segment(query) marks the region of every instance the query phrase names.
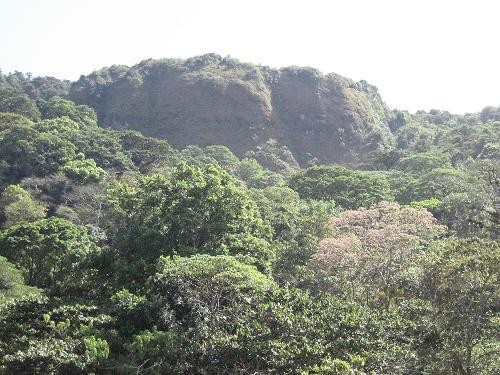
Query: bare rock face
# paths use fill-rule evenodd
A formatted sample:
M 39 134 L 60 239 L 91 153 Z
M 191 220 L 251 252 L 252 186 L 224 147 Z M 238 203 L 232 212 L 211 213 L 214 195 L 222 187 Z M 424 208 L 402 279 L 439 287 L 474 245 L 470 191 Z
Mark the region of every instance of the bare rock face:
M 391 144 L 393 139 L 388 126 L 389 111 L 381 99 L 376 88 L 363 81 L 357 83 L 334 74 L 322 75 L 319 71 L 309 68 L 288 67 L 279 70 L 239 62 L 230 58 L 209 54 L 185 60 L 164 59 L 160 60 L 146 60 L 132 67 L 118 66 L 103 69 L 81 78 L 72 84 L 69 96 L 74 101 L 92 106 L 97 112 L 102 124 L 116 129 L 125 128 L 138 130 L 146 135 L 167 139 L 170 144 L 180 148 L 190 144 L 205 146 L 213 144 L 224 144 L 240 155 L 255 149 L 270 139 L 275 139 L 290 149 L 297 160 L 302 164 L 315 160 L 324 163 L 355 163 L 370 151 Z

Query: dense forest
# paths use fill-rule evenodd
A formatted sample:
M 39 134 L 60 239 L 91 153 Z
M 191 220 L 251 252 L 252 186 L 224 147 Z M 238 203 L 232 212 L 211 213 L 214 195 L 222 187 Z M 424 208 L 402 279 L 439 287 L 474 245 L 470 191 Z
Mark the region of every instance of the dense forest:
M 290 67 L 276 70 L 210 54 L 186 60 L 146 60 L 134 67 L 112 66 L 72 82 L 20 73 L 0 74 L 0 373 L 86 374 L 91 373 L 150 374 L 496 374 L 500 365 L 500 107 L 487 107 L 479 113 L 455 115 L 439 110 L 411 112 L 388 109 L 374 86 L 307 68 Z

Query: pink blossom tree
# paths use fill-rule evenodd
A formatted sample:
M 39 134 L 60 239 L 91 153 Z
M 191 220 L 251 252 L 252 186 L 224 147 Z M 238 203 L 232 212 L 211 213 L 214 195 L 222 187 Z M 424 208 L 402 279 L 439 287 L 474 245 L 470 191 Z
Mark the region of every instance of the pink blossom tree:
M 310 264 L 317 271 L 318 283 L 334 292 L 347 295 L 354 299 L 363 300 L 367 303 L 374 302 L 383 303 L 388 310 L 395 297 L 415 290 L 419 285 L 422 272 L 422 260 L 425 255 L 425 245 L 446 232 L 445 227 L 438 224 L 432 214 L 425 209 L 400 206 L 396 203 L 382 202 L 368 209 L 348 210 L 329 221 L 334 235 L 319 242 L 319 247 Z

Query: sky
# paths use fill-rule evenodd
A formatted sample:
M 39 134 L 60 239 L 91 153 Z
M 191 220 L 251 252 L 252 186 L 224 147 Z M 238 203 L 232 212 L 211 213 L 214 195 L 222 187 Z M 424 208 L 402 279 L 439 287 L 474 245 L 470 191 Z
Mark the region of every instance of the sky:
M 356 80 L 363 79 L 376 86 L 389 107 L 414 111 L 436 108 L 456 113 L 476 112 L 488 105 L 500 106 L 500 0 L 313 0 L 304 1 L 286 0 L 162 0 L 0 0 L 0 68 L 3 73 L 19 71 L 73 80 L 102 67 L 117 64 L 132 65 L 148 58 L 185 58 L 211 52 L 224 56 L 229 55 L 242 61 L 275 67 L 294 65 L 315 67 L 325 73 L 334 72 Z

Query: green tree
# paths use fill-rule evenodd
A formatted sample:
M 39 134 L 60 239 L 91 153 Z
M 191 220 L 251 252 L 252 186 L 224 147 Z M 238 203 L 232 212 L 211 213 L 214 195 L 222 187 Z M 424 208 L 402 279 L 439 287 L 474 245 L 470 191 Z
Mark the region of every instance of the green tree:
M 129 185 L 123 183 L 112 189 L 109 199 L 116 224 L 111 224 L 110 229 L 116 230 L 117 247 L 122 257 L 129 259 L 129 265 L 136 264 L 141 271 L 148 264 L 153 264 L 160 255 L 205 253 L 215 255 L 223 254 L 236 255 L 251 259 L 263 269 L 268 269 L 273 258 L 273 252 L 269 243 L 272 235 L 272 230 L 269 224 L 261 218 L 255 205 L 234 179 L 221 169 L 213 165 L 207 165 L 202 169 L 181 164 L 174 171 L 170 179 L 158 174 L 144 177 Z
M 366 164 L 368 169 L 383 170 L 389 170 L 393 168 L 398 162 L 401 158 L 405 156 L 405 152 L 398 150 L 391 149 L 389 150 L 377 150 L 370 153 L 369 158 Z
M 7 112 L 7 113 L 0 112 L 0 132 L 7 129 L 12 126 L 17 125 L 21 125 L 30 126 L 34 123 L 31 120 L 22 115 L 15 113 L 11 113 Z
M 0 332 L 2 339 L 0 343 L 0 373 L 23 373 L 80 374 L 95 373 L 102 363 L 106 361 L 110 348 L 104 336 L 105 329 L 113 319 L 108 315 L 104 314 L 97 306 L 88 302 L 84 304 L 73 303 L 65 304 L 60 299 L 35 296 L 31 296 L 17 299 L 0 307 Z
M 6 258 L 0 256 L 0 305 L 14 298 L 18 298 L 32 295 L 36 296 L 40 294 L 40 292 L 37 288 L 26 286 L 24 282 L 24 278 L 21 271 L 16 268 L 12 263 L 8 262 Z
M 98 167 L 93 159 L 85 159 L 84 155 L 80 153 L 74 159 L 67 162 L 62 166 L 61 171 L 63 173 L 68 177 L 79 183 L 83 184 L 92 183 L 98 182 L 104 178 L 105 172 L 102 168 Z
M 23 126 L 15 126 L 5 131 L 0 139 L 0 159 L 6 162 L 9 167 L 4 173 L 3 178 L 9 181 L 15 181 L 21 178 L 31 176 L 45 176 L 56 172 L 65 162 L 74 158 L 75 154 L 75 146 L 68 141 L 61 139 L 58 135 L 54 134 L 39 132 L 31 127 Z
M 411 123 L 397 130 L 396 134 L 396 145 L 398 149 L 409 150 L 419 152 L 423 152 L 427 151 L 431 148 L 433 139 L 435 135 L 434 129 L 424 126 L 418 123 Z
M 470 374 L 489 374 L 498 370 L 498 338 L 500 302 L 500 244 L 496 241 L 490 241 L 474 239 L 460 240 L 452 239 L 437 243 L 434 247 L 434 253 L 426 268 L 426 283 L 425 294 L 433 303 L 436 309 L 434 318 L 439 328 L 442 343 L 438 356 L 438 360 L 431 371 L 443 373 Z
M 157 271 L 148 284 L 147 295 L 151 305 L 149 314 L 157 329 L 144 331 L 137 335 L 128 347 L 134 355 L 137 366 L 147 358 L 158 366 L 161 372 L 197 373 L 205 368 L 218 373 L 226 373 L 222 368 L 233 365 L 227 355 L 218 358 L 214 355 L 217 351 L 214 346 L 220 348 L 219 340 L 232 335 L 238 321 L 248 308 L 259 301 L 267 291 L 277 288 L 276 284 L 268 277 L 257 270 L 254 266 L 242 263 L 232 256 L 213 256 L 201 254 L 188 257 L 160 258 Z
M 322 201 L 301 200 L 297 192 L 287 187 L 274 186 L 261 189 L 250 189 L 250 196 L 256 203 L 263 218 L 270 222 L 275 232 L 274 243 L 277 255 L 274 267 L 274 277 L 280 284 L 291 283 L 297 284 L 301 282 L 302 278 L 307 277 L 308 273 L 305 267 L 317 249 L 318 240 L 327 234 L 327 223 L 329 218 L 339 210 L 332 202 Z
M 0 211 L 3 215 L 4 226 L 8 227 L 19 222 L 25 221 L 30 222 L 45 218 L 47 210 L 45 206 L 33 200 L 29 192 L 18 185 L 9 185 L 0 196 Z
M 240 161 L 236 174 L 236 176 L 246 183 L 250 187 L 263 187 L 268 186 L 279 185 L 283 183 L 283 180 L 281 176 L 275 173 L 269 171 L 263 168 L 255 159 L 249 158 L 245 158 Z
M 466 185 L 468 185 L 468 176 L 463 170 L 459 170 L 452 168 L 438 168 L 424 174 L 417 179 L 415 184 L 412 188 L 410 201 L 435 198 L 441 200 L 443 199 L 452 193 L 463 191 Z
M 322 166 L 320 167 L 312 167 L 291 177 L 289 184 L 291 188 L 298 192 L 301 198 L 310 199 L 333 200 L 339 205 L 344 208 L 353 209 L 361 207 L 369 207 L 374 204 L 383 200 L 392 200 L 392 196 L 387 179 L 380 174 L 353 170 L 347 168 L 335 166 Z
M 204 150 L 205 154 L 212 158 L 224 169 L 230 173 L 234 175 L 237 171 L 239 166 L 240 161 L 237 156 L 232 153 L 230 149 L 225 146 L 219 145 L 206 146 Z
M 94 160 L 99 167 L 108 170 L 114 170 L 120 173 L 127 171 L 132 171 L 136 169 L 131 159 L 134 155 L 130 152 L 127 152 L 122 145 L 120 137 L 115 131 L 98 127 L 81 127 L 78 132 L 64 133 L 61 137 L 66 141 L 71 143 L 75 148 L 77 153 L 83 153 L 86 158 Z M 141 145 L 138 141 L 137 145 Z
M 77 123 L 88 126 L 97 126 L 97 115 L 93 109 L 85 105 L 78 105 L 71 101 L 62 98 L 58 96 L 54 96 L 47 101 L 40 101 L 40 111 L 43 119 L 51 119 L 59 117 L 66 116 L 70 118 Z
M 169 166 L 173 166 L 179 162 L 180 158 L 179 153 L 169 145 L 166 141 L 153 138 L 145 137 L 140 133 L 135 131 L 128 130 L 118 133 L 123 152 L 127 155 L 142 173 L 145 173 Z
M 28 285 L 44 288 L 48 288 L 57 293 L 74 290 L 82 292 L 94 286 L 87 284 L 92 271 L 85 268 L 90 256 L 97 254 L 99 249 L 90 239 L 86 228 L 79 226 L 60 218 L 50 218 L 28 223 L 20 223 L 12 226 L 0 233 L 0 255 L 4 256 L 24 273 Z
M 263 293 L 278 286 L 267 276 L 258 271 L 254 266 L 242 263 L 232 256 L 198 254 L 190 257 L 160 257 L 157 272 L 152 278 L 147 295 L 156 296 L 157 306 L 163 309 L 167 307 L 171 311 L 156 310 L 158 324 L 165 329 L 172 323 L 167 320 L 169 313 L 175 313 L 170 317 L 179 319 L 192 326 L 197 324 L 197 335 L 201 335 L 205 339 L 210 338 L 210 331 L 218 330 L 220 326 L 231 326 L 235 322 L 228 316 L 224 316 L 226 311 L 234 315 L 235 311 L 228 307 L 234 308 L 244 300 L 254 299 Z
M 40 118 L 40 113 L 34 101 L 30 99 L 27 95 L 21 92 L 8 88 L 0 88 L 0 112 L 10 112 L 19 114 L 33 120 L 36 120 Z
M 287 187 L 278 187 L 274 186 L 260 189 L 250 189 L 250 196 L 257 205 L 263 218 L 269 221 L 273 227 L 275 235 L 279 238 L 289 235 L 294 232 L 297 231 L 300 219 L 300 212 L 302 203 L 297 192 Z
M 277 172 L 288 177 L 299 168 L 299 164 L 289 149 L 285 146 L 280 144 L 274 139 L 269 139 L 267 142 L 261 145 L 257 146 L 255 150 L 250 151 L 246 153 L 247 157 L 255 159 L 264 167 L 272 171 Z
M 413 153 L 403 157 L 399 159 L 395 165 L 395 168 L 409 173 L 419 174 L 429 172 L 434 169 L 441 168 L 452 167 L 448 157 L 442 154 L 427 152 L 423 153 Z
M 70 118 L 66 116 L 62 116 L 64 117 L 59 117 L 50 119 L 46 119 L 41 121 L 36 122 L 33 126 L 37 131 L 45 133 L 49 133 L 62 136 L 67 134 L 73 136 L 81 129 L 81 125 Z

